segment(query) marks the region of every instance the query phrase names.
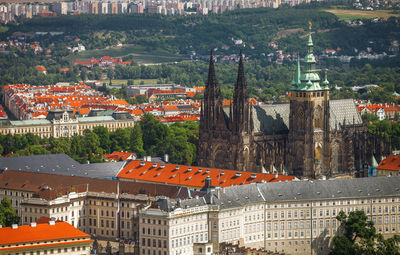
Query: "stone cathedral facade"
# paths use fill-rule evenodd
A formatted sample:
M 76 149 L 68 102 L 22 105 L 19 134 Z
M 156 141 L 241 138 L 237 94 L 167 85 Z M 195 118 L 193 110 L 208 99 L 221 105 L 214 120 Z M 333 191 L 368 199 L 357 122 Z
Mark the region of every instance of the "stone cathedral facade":
M 302 69 L 298 59 L 296 70 L 291 84 L 290 103 L 263 105 L 250 105 L 248 97 L 242 55 L 240 58 L 236 85 L 235 83 L 233 103 L 227 108 L 222 107 L 222 98 L 215 74 L 213 56 L 210 57 L 209 72 L 201 110 L 200 135 L 198 150 L 198 166 L 248 171 L 259 171 L 286 173 L 292 175 L 315 178 L 322 175 L 328 176 L 347 175 L 364 176 L 368 175 L 368 165 L 371 165 L 373 157 L 379 160 L 390 151 L 390 144 L 381 137 L 368 132 L 352 99 L 330 100 L 329 95 L 329 84 L 326 73 L 323 82 L 316 68 L 316 62 L 313 52 L 313 42 L 311 32 L 308 37 L 307 48 L 307 54 L 304 58 Z

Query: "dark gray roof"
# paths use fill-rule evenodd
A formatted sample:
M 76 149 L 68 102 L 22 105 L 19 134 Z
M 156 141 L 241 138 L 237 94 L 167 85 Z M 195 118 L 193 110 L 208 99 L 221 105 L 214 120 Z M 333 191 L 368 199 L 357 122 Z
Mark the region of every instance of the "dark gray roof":
M 289 123 L 290 105 L 286 103 L 287 104 L 278 104 L 254 106 L 253 109 L 253 114 L 254 132 L 262 132 L 267 133 L 287 131 L 289 130 Z
M 289 132 L 289 125 L 290 103 L 285 103 L 283 104 L 269 104 L 254 106 L 252 114 L 253 114 L 254 131 L 257 132 L 269 133 L 276 132 Z M 333 131 L 336 127 L 340 130 L 340 125 L 347 124 L 353 124 L 353 119 L 355 124 L 362 124 L 362 119 L 353 100 L 351 99 L 343 99 L 341 100 L 330 100 L 330 127 Z M 225 113 L 229 116 L 229 108 L 224 108 Z
M 341 125 L 345 124 L 344 121 L 347 124 L 353 124 L 353 118 L 354 120 L 354 124 L 362 124 L 362 121 L 360 113 L 358 111 L 353 99 L 343 99 L 341 100 L 331 100 L 330 103 L 330 125 L 331 129 L 334 129 L 336 125 L 337 125 L 339 129 L 339 124 Z
M 209 192 L 203 197 L 179 201 L 182 208 L 201 206 L 206 204 L 219 206 L 220 209 L 226 209 L 245 206 L 246 205 L 265 202 L 268 203 L 291 201 L 289 202 L 313 201 L 317 201 L 333 199 L 344 199 L 388 197 L 400 197 L 400 176 L 393 177 L 376 177 L 345 179 L 308 181 L 297 181 L 269 183 L 255 183 L 218 189 Z M 172 202 L 172 206 L 176 206 L 176 202 Z
M 10 170 L 16 170 L 32 172 L 55 174 L 74 176 L 79 176 L 95 178 L 110 178 L 115 177 L 124 166 L 125 162 L 113 162 L 89 164 L 81 164 L 65 154 L 47 154 L 45 155 L 23 156 L 15 157 L 0 158 L 0 169 L 8 168 Z

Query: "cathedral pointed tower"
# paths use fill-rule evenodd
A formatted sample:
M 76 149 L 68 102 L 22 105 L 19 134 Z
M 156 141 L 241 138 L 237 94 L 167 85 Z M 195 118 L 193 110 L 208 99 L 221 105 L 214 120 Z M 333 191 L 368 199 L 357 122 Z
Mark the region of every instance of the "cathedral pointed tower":
M 247 92 L 247 84 L 245 78 L 244 70 L 243 59 L 242 53 L 240 53 L 240 57 L 238 71 L 237 80 L 234 91 L 231 119 L 232 127 L 232 132 L 240 134 L 247 134 L 252 132 L 252 125 L 251 104 L 250 104 Z
M 330 129 L 329 124 L 329 83 L 325 74 L 325 81 L 320 84 L 321 79 L 316 68 L 316 61 L 313 52 L 313 44 L 311 32 L 311 22 L 307 45 L 307 53 L 304 59 L 304 66 L 302 71 L 300 65 L 300 61 L 298 58 L 295 74 L 292 81 L 290 101 L 289 132 L 289 138 L 290 144 L 289 153 L 291 160 L 289 161 L 291 174 L 302 176 L 315 177 L 319 175 L 325 175 L 329 174 L 330 168 L 330 144 L 329 133 Z
M 221 117 L 222 111 L 222 98 L 220 90 L 217 84 L 214 66 L 214 62 L 212 53 L 211 51 L 210 58 L 208 77 L 206 88 L 204 94 L 204 98 L 201 109 L 201 114 L 200 129 L 214 129 L 218 126 L 218 121 Z
M 210 58 L 208 78 L 204 94 L 204 99 L 201 106 L 199 135 L 198 158 L 198 166 L 225 168 L 233 167 L 232 160 L 230 157 L 230 151 L 224 139 L 230 139 L 230 131 L 228 127 L 228 119 L 223 110 L 221 92 L 216 79 L 213 56 L 211 51 Z
M 236 169 L 243 171 L 248 171 L 254 167 L 253 160 L 254 155 L 252 143 L 253 143 L 253 129 L 252 106 L 249 101 L 247 90 L 247 85 L 244 72 L 243 56 L 240 51 L 240 57 L 237 78 L 234 91 L 233 103 L 231 107 L 230 120 L 230 125 L 232 133 L 232 142 L 235 153 L 235 158 L 234 158 Z

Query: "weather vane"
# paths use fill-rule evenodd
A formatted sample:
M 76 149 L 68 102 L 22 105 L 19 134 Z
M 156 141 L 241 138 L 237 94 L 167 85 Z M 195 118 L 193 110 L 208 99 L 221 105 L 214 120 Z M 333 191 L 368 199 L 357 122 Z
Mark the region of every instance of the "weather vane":
M 309 26 L 309 27 L 310 32 L 312 28 L 312 24 L 311 21 L 308 22 Z

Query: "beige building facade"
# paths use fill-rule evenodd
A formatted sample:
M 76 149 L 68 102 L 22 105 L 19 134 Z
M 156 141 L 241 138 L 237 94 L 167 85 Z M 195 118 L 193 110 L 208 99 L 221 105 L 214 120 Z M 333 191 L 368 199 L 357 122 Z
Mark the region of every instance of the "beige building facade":
M 358 210 L 363 210 L 369 219 L 373 221 L 378 232 L 386 238 L 400 233 L 400 190 L 398 186 L 400 177 L 386 177 L 382 178 L 367 178 L 315 181 L 298 181 L 282 183 L 253 184 L 212 190 L 203 198 L 194 198 L 177 202 L 173 201 L 166 201 L 159 204 L 159 208 L 143 210 L 139 217 L 140 240 L 147 239 L 149 235 L 142 235 L 143 231 L 150 226 L 146 222 L 151 221 L 162 215 L 169 229 L 167 255 L 187 254 L 195 254 L 194 248 L 196 243 L 203 243 L 212 242 L 214 251 L 218 250 L 219 244 L 224 243 L 237 244 L 241 246 L 291 254 L 328 254 L 333 236 L 337 234 L 339 223 L 336 218 L 340 211 L 347 213 Z M 155 247 L 148 245 L 140 248 L 142 255 L 153 254 Z M 160 238 L 156 235 L 152 235 L 153 239 Z
M 79 117 L 75 118 L 69 111 L 59 110 L 53 110 L 54 114 L 50 114 L 50 118 L 42 120 L 25 120 L 11 121 L 7 120 L 0 123 L 0 133 L 4 135 L 10 134 L 13 135 L 18 134 L 20 135 L 30 133 L 40 136 L 41 138 L 46 137 L 71 137 L 75 135 L 83 135 L 85 130 L 93 130 L 93 128 L 101 126 L 106 128 L 110 131 L 114 131 L 120 128 L 125 128 L 134 127 L 134 121 L 128 113 L 121 112 L 115 112 L 109 116 L 101 116 Z
M 10 199 L 13 207 L 20 217 L 21 224 L 28 224 L 35 222 L 44 217 L 57 221 L 63 221 L 84 232 L 105 240 L 114 240 L 118 238 L 129 240 L 138 240 L 138 210 L 164 196 L 175 197 L 179 195 L 181 188 L 163 185 L 125 182 L 118 182 L 114 180 L 107 180 L 79 177 L 35 173 L 7 170 L 0 174 L 0 200 L 6 197 Z M 12 179 L 13 184 L 9 184 Z

